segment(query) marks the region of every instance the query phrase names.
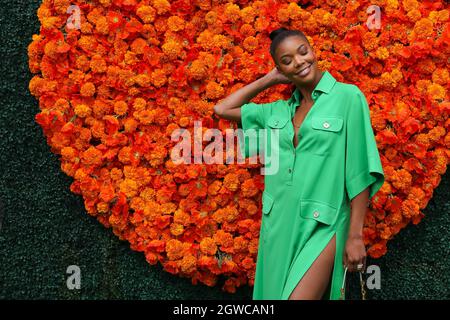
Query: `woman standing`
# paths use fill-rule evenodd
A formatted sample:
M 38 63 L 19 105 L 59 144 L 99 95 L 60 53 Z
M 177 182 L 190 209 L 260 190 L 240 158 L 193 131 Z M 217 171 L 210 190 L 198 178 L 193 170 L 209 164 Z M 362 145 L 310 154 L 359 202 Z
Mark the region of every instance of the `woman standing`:
M 279 156 L 279 162 L 276 172 L 265 176 L 265 187 L 262 197 L 262 219 L 254 285 L 253 299 L 339 299 L 345 265 L 350 272 L 365 269 L 366 251 L 363 239 L 363 224 L 368 202 L 384 183 L 384 173 L 371 125 L 369 109 L 365 96 L 356 85 L 338 82 L 328 71 L 318 70 L 316 56 L 307 39 L 301 31 L 280 28 L 270 33 L 271 43 L 270 52 L 276 67 L 266 75 L 231 94 L 214 107 L 215 113 L 222 118 L 237 121 L 245 135 L 251 130 L 266 130 L 267 134 L 279 137 L 275 143 L 268 136 L 265 148 Z M 248 102 L 260 92 L 273 85 L 292 83 L 296 88 L 289 99 L 260 104 Z M 245 139 L 239 138 L 240 149 L 246 158 L 252 155 L 260 148 L 248 144 Z

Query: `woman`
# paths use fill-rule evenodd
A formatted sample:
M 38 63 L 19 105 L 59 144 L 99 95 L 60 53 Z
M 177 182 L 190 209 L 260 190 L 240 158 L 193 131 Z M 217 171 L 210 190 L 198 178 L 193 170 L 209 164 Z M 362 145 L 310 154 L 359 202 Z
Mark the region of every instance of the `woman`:
M 303 32 L 281 28 L 270 33 L 271 43 L 270 52 L 276 67 L 263 77 L 241 88 L 224 99 L 214 107 L 215 113 L 222 118 L 237 121 L 245 135 L 252 130 L 260 130 L 273 137 L 279 137 L 275 143 L 268 135 L 265 147 L 279 156 L 278 168 L 274 174 L 265 175 L 265 187 L 262 197 L 262 219 L 254 285 L 253 299 L 339 299 L 345 266 L 352 272 L 365 269 L 366 252 L 363 240 L 363 225 L 368 201 L 381 187 L 384 182 L 384 175 L 371 124 L 368 105 L 364 95 L 357 86 L 336 81 L 328 71 L 323 72 L 318 69 L 316 56 Z M 273 85 L 294 83 L 295 89 L 290 98 L 269 103 L 257 104 L 249 101 L 260 92 Z M 245 139 L 238 138 L 242 152 L 247 158 L 260 148 L 247 144 Z

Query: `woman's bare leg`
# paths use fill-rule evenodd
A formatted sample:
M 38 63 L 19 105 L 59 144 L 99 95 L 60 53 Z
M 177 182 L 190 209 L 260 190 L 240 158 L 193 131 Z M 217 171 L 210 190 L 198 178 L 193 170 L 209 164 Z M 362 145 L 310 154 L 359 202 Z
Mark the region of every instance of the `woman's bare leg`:
M 334 264 L 336 247 L 336 242 L 335 240 L 336 236 L 335 234 L 326 247 L 304 275 L 289 297 L 289 300 L 320 300 L 322 297 L 329 284 Z

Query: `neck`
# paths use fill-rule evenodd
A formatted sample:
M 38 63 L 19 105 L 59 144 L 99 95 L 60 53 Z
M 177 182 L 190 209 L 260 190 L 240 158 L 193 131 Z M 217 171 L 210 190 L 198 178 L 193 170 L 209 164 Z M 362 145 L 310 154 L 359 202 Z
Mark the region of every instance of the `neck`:
M 312 103 L 313 101 L 312 97 L 312 93 L 316 87 L 323 75 L 323 72 L 318 70 L 318 72 L 316 72 L 316 76 L 312 82 L 307 84 L 296 84 L 297 89 L 298 89 L 301 94 L 301 102 L 308 103 Z

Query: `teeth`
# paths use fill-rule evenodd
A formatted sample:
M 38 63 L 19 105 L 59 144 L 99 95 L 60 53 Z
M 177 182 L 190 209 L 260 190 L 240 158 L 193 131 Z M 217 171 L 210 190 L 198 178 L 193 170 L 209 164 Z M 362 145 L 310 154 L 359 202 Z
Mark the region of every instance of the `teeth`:
M 308 70 L 310 66 L 307 67 L 298 73 L 300 75 L 302 75 L 306 73 L 304 72 Z

